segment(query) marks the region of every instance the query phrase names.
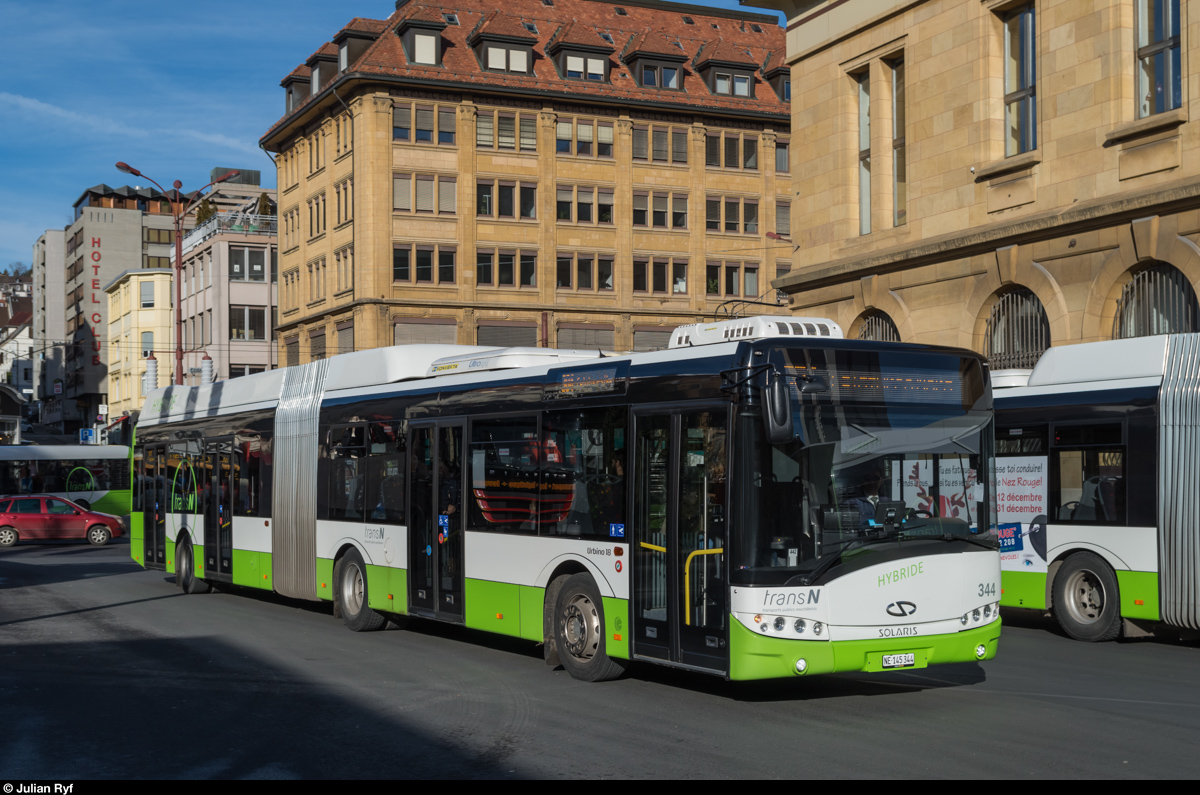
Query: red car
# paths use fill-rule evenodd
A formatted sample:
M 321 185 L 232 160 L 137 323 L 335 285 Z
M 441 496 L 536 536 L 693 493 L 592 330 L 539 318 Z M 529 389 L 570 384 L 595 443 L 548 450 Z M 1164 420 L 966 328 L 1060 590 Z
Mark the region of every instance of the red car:
M 31 540 L 58 539 L 84 539 L 96 546 L 107 544 L 111 538 L 120 536 L 124 533 L 123 522 L 119 517 L 90 511 L 70 501 L 58 497 L 38 495 L 0 498 L 0 547 L 12 546 L 18 539 Z

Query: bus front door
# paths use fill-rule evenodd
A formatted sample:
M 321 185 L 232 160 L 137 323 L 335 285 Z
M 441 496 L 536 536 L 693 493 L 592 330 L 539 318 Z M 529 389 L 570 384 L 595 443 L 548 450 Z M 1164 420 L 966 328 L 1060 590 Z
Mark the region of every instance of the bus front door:
M 167 450 L 163 445 L 146 446 L 144 453 L 143 470 L 139 475 L 142 479 L 143 533 L 143 559 L 145 567 L 166 569 L 166 527 L 168 504 Z
M 225 440 L 210 444 L 206 453 L 209 491 L 207 501 L 207 512 L 205 524 L 205 577 L 232 582 L 232 520 L 233 492 L 236 483 L 231 452 L 231 441 Z
M 676 410 L 635 415 L 633 547 L 634 654 L 715 671 L 728 671 L 728 601 L 725 562 L 727 487 L 727 406 L 714 405 L 711 410 Z
M 411 432 L 409 468 L 410 497 L 409 604 L 412 613 L 458 622 L 463 620 L 464 549 L 463 424 L 437 423 L 433 424 L 413 424 Z

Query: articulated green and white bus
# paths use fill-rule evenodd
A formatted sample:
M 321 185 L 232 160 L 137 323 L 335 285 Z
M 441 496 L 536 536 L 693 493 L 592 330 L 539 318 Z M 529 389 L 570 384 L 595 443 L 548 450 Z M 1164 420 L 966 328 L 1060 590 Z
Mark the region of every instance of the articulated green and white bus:
M 616 677 L 635 659 L 746 680 L 840 671 L 879 671 L 992 658 L 999 636 L 999 554 L 994 532 L 993 419 L 987 368 L 976 354 L 958 350 L 844 340 L 838 327 L 824 320 L 761 317 L 679 327 L 666 351 L 606 356 L 597 351 L 412 345 L 366 351 L 202 387 L 171 387 L 148 396 L 137 430 L 139 474 L 147 486 L 132 532 L 133 555 L 149 567 L 170 570 L 188 594 L 221 582 L 266 589 L 299 599 L 328 600 L 350 629 L 367 630 L 413 615 L 544 643 L 546 660 L 587 681 Z
M 1051 348 L 1031 371 L 995 373 L 996 389 L 998 512 L 1004 587 L 1001 605 L 1050 610 L 1065 632 L 1074 638 L 1091 642 L 1146 633 L 1154 622 L 1200 630 L 1200 536 L 1196 527 L 1200 508 L 1200 333 L 1144 337 Z
M 87 509 L 124 517 L 131 512 L 131 447 L 122 445 L 0 445 L 0 495 L 43 494 L 69 499 Z

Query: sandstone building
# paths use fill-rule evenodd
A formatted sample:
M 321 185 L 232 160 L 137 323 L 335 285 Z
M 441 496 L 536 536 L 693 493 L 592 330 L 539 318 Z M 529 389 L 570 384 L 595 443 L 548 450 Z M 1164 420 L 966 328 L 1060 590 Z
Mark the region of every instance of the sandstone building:
M 1164 0 L 1026 0 L 762 0 L 788 15 L 786 62 L 798 91 L 792 101 L 794 269 L 774 284 L 794 296 L 796 312 L 828 316 L 858 336 L 970 347 L 990 355 L 996 368 L 1028 368 L 1048 345 L 1200 329 L 1196 293 L 1200 286 L 1200 128 L 1190 120 L 1191 97 L 1200 95 L 1190 55 L 1200 44 L 1186 4 Z
M 354 19 L 283 80 L 287 113 L 260 141 L 277 159 L 279 194 L 279 338 L 281 364 L 297 364 L 343 351 L 420 341 L 637 349 L 660 347 L 676 325 L 727 310 L 738 301 L 763 300 L 753 311 L 778 311 L 770 283 L 791 268 L 791 247 L 766 238 L 768 231 L 787 233 L 793 195 L 788 104 L 791 83 L 783 61 L 783 34 L 771 16 L 647 0 L 513 0 L 502 5 L 476 0 L 437 5 L 401 1 L 387 20 Z

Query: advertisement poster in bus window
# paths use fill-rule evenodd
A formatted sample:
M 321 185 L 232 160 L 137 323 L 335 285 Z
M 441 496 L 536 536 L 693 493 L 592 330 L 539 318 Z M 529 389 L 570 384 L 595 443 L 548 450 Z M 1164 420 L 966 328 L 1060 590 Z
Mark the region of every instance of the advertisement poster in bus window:
M 1047 569 L 1045 535 L 1046 531 L 1048 459 L 1044 456 L 1015 456 L 999 458 L 996 463 L 997 505 L 1002 570 L 1045 573 Z
M 977 527 L 979 509 L 984 497 L 983 484 L 979 483 L 978 473 L 972 468 L 969 456 L 955 456 L 943 455 L 939 462 L 939 517 L 960 519 L 973 528 Z
M 903 501 L 907 509 L 933 514 L 933 480 L 931 459 L 910 459 L 892 463 L 892 498 Z

